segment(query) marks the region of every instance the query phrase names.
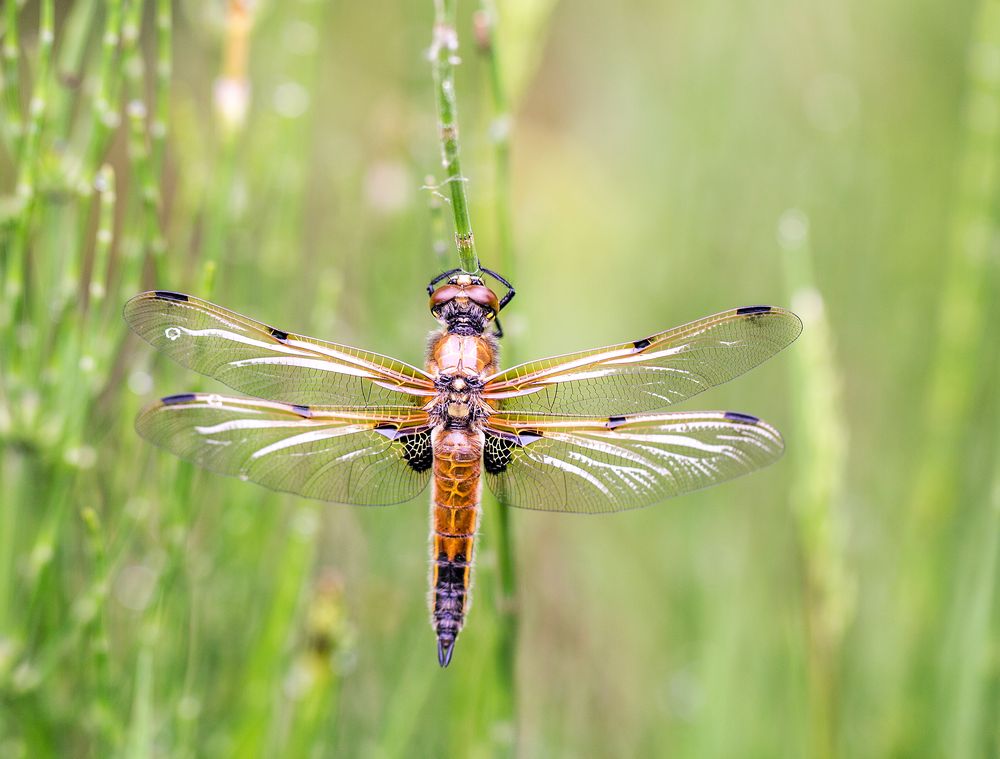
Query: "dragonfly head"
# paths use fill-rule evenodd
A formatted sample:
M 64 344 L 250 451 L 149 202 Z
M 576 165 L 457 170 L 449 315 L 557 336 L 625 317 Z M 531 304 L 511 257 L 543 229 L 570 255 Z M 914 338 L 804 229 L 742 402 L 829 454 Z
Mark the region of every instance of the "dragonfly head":
M 488 323 L 495 318 L 499 309 L 499 301 L 497 296 L 478 276 L 462 273 L 451 277 L 448 282 L 435 290 L 430 297 L 430 308 L 432 315 L 452 333 L 461 334 L 482 334 Z

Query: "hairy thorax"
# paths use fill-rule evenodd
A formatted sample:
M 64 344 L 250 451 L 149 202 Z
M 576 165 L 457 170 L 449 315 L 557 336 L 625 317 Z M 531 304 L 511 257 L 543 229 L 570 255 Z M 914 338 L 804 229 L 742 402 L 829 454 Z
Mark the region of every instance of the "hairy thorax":
M 432 422 L 454 429 L 476 429 L 491 409 L 481 399 L 481 390 L 485 379 L 497 370 L 497 341 L 490 335 L 463 335 L 440 331 L 431 334 L 428 349 L 427 370 L 434 378 L 439 393 L 430 410 Z

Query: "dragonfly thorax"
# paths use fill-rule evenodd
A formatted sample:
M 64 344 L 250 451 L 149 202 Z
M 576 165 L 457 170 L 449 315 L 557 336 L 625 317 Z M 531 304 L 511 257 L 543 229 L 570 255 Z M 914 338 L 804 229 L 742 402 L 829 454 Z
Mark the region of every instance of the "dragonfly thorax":
M 439 392 L 434 411 L 440 423 L 448 428 L 464 428 L 471 427 L 481 419 L 485 411 L 481 396 L 482 383 L 479 377 L 472 375 L 442 375 L 437 378 L 436 382 Z

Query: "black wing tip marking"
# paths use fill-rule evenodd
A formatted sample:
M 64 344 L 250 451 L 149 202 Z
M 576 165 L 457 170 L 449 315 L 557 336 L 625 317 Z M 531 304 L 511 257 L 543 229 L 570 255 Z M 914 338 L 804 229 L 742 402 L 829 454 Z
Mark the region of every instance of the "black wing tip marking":
M 157 299 L 178 302 L 189 302 L 189 297 L 182 293 L 171 291 L 163 291 L 159 290 L 154 292 L 153 294 Z
M 311 408 L 307 405 L 293 404 L 291 408 L 293 412 L 304 418 L 311 418 L 313 414 Z
M 759 424 L 761 420 L 757 417 L 752 415 L 739 412 L 728 411 L 724 413 L 724 418 L 730 421 L 746 424 L 755 425 Z
M 769 313 L 773 310 L 773 307 L 768 305 L 752 305 L 750 306 L 740 307 L 736 309 L 737 315 L 751 315 Z
M 272 327 L 268 327 L 269 332 L 271 336 L 280 341 L 285 342 L 289 337 L 289 333 Z
M 651 340 L 648 338 L 644 338 L 634 342 L 633 346 L 636 351 L 641 351 L 647 349 L 651 344 Z
M 193 393 L 183 393 L 163 397 L 160 401 L 163 405 L 168 406 L 191 402 L 197 400 L 197 394 Z
M 627 421 L 627 417 L 618 415 L 620 416 L 613 416 L 609 417 L 607 422 L 605 426 L 610 430 L 613 430 L 617 427 L 623 424 Z

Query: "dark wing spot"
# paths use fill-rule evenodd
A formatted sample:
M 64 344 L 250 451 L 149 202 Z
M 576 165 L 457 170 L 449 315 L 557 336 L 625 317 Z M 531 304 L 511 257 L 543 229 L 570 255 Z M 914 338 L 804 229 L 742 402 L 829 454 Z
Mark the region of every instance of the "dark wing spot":
M 197 396 L 193 393 L 186 393 L 182 394 L 178 394 L 164 397 L 160 401 L 165 405 L 173 405 L 190 402 L 196 400 Z
M 738 412 L 726 411 L 723 416 L 728 420 L 740 423 L 751 424 L 757 424 L 760 420 L 755 416 Z
M 284 341 L 288 339 L 289 333 L 276 329 L 272 327 L 269 327 L 270 335 L 280 341 Z
M 624 416 L 610 416 L 606 425 L 607 429 L 612 430 L 621 425 L 625 423 L 628 419 Z
M 395 438 L 403 444 L 403 457 L 412 470 L 419 472 L 424 472 L 431 468 L 433 461 L 433 450 L 431 440 L 431 434 L 428 429 L 414 434 L 405 434 Z
M 190 298 L 186 295 L 181 293 L 170 291 L 155 291 L 154 294 L 158 299 L 182 302 L 187 302 Z
M 748 315 L 768 313 L 772 310 L 772 306 L 762 305 L 754 305 L 752 306 L 741 307 L 736 309 L 737 315 Z
M 518 445 L 515 441 L 492 434 L 487 430 L 484 451 L 484 466 L 488 474 L 500 474 L 505 470 L 511 459 L 513 449 Z
M 297 404 L 292 406 L 292 410 L 297 414 L 305 418 L 310 418 L 312 414 L 310 407 L 306 405 L 299 405 Z
M 651 345 L 651 340 L 648 338 L 643 338 L 643 339 L 635 341 L 633 345 L 636 351 L 640 351 L 644 350 Z

